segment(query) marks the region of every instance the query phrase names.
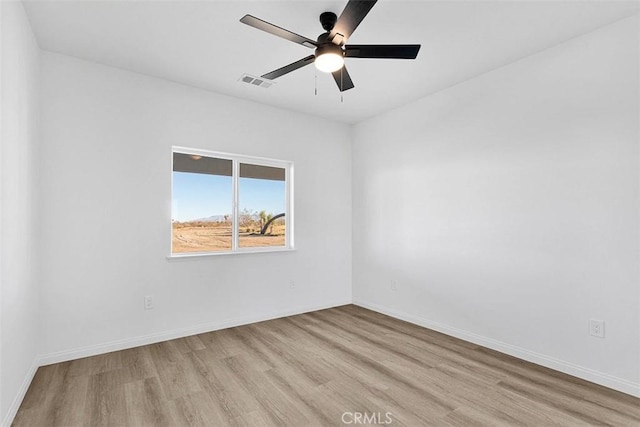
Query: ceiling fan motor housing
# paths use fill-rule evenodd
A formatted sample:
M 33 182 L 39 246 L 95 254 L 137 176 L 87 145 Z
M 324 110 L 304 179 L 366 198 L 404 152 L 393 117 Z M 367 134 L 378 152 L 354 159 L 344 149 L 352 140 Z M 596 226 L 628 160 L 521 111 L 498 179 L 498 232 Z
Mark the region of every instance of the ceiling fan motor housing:
M 319 46 L 316 48 L 315 53 L 316 58 L 324 54 L 336 54 L 344 57 L 344 50 L 339 46 L 329 42 L 320 40 L 320 36 L 318 39 Z

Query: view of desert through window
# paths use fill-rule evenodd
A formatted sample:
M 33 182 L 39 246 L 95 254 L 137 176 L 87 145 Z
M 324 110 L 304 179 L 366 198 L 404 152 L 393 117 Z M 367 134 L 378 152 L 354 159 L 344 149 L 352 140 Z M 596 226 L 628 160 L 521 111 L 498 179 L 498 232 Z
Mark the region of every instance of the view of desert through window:
M 232 250 L 233 229 L 233 178 L 231 174 L 231 160 L 178 153 L 174 153 L 172 216 L 172 253 L 191 253 L 228 251 Z M 286 196 L 284 176 L 284 169 L 248 164 L 240 164 L 240 175 L 238 179 L 238 248 L 285 246 L 286 242 L 285 210 Z

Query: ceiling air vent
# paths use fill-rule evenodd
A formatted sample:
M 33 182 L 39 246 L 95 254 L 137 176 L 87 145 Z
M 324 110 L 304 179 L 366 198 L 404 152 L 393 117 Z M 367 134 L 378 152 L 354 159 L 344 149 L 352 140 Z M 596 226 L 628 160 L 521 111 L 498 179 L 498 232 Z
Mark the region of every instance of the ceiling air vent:
M 268 88 L 276 83 L 271 80 L 260 77 L 253 76 L 245 73 L 240 77 L 239 81 L 249 84 L 265 88 Z

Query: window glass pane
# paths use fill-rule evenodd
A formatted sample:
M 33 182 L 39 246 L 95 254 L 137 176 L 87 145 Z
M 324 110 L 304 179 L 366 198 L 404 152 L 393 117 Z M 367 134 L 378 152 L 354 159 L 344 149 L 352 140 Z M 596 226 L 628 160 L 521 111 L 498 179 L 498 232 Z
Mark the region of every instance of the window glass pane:
M 239 214 L 238 218 L 239 238 L 239 247 L 254 247 L 285 246 L 286 241 L 285 236 L 286 187 L 285 182 L 286 176 L 284 168 L 271 167 L 258 165 L 241 163 L 238 181 Z
M 232 247 L 232 205 L 233 195 L 232 172 L 232 160 L 179 153 L 173 153 L 172 246 L 172 253 L 181 253 L 223 251 L 230 251 Z

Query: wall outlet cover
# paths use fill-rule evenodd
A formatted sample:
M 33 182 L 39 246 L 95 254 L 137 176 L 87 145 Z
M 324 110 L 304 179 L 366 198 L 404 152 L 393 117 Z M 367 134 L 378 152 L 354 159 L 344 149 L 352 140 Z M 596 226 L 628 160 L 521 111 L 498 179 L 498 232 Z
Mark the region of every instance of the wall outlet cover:
M 605 325 L 603 320 L 594 319 L 590 319 L 589 322 L 589 331 L 590 335 L 595 337 L 604 338 L 605 336 Z
M 145 310 L 154 308 L 153 301 L 153 297 L 151 296 L 145 296 L 144 299 L 144 306 Z

